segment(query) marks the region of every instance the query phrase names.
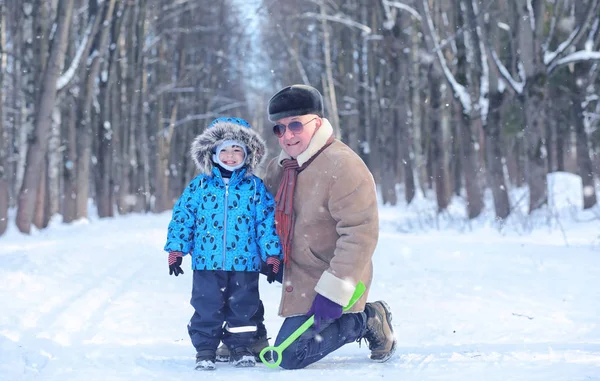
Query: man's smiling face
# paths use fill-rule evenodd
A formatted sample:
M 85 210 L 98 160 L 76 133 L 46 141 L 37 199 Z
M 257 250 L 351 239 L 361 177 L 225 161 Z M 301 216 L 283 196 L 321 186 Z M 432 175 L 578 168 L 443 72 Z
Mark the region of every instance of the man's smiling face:
M 284 134 L 278 138 L 279 144 L 286 153 L 293 158 L 297 158 L 297 156 L 306 150 L 315 132 L 320 126 L 322 122 L 320 118 L 316 115 L 311 114 L 305 115 L 288 117 L 278 120 L 277 123 L 286 126 L 290 123 L 295 121 L 303 123 L 304 126 L 301 132 L 295 133 L 286 128 Z

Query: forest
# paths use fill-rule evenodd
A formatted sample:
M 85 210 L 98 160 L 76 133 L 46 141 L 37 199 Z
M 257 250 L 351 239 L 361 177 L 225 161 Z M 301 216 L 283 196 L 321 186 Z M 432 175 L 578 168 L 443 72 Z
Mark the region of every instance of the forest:
M 515 205 L 508 195 L 511 188 L 527 186 L 529 212 L 548 206 L 547 174 L 561 170 L 581 176 L 585 209 L 597 204 L 595 184 L 600 177 L 600 0 L 218 0 L 0 0 L 0 236 L 5 232 L 11 218 L 22 233 L 45 228 L 56 214 L 66 223 L 87 217 L 92 212 L 101 218 L 130 213 L 159 213 L 169 210 L 196 172 L 188 153 L 191 141 L 217 116 L 235 116 L 247 119 L 268 141 L 271 156 L 279 151 L 266 111 L 268 98 L 283 86 L 299 82 L 317 87 L 325 97 L 326 115 L 338 137 L 362 157 L 374 175 L 383 204 L 410 203 L 418 192 L 435 199 L 440 213 L 447 209 L 455 195 L 465 198 L 468 218 L 477 218 L 484 208 L 484 192 L 491 192 L 497 220 L 507 219 Z

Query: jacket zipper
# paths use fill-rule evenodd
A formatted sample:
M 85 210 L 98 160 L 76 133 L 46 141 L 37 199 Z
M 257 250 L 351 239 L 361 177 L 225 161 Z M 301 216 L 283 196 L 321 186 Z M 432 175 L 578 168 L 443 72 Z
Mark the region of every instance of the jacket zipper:
M 228 190 L 229 184 L 225 184 L 225 194 L 224 213 L 224 217 L 223 238 L 223 253 L 222 255 L 223 259 L 222 266 L 222 270 L 225 270 L 226 255 L 226 251 L 227 247 L 226 248 L 227 226 L 227 221 L 228 199 Z

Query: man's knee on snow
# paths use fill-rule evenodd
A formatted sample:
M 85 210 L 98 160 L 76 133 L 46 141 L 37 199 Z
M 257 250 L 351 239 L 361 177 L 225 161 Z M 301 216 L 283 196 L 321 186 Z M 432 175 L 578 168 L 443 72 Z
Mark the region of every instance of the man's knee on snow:
M 307 366 L 305 362 L 306 356 L 306 348 L 302 348 L 298 345 L 301 343 L 298 339 L 288 347 L 282 354 L 283 357 L 279 367 L 288 370 L 301 369 Z

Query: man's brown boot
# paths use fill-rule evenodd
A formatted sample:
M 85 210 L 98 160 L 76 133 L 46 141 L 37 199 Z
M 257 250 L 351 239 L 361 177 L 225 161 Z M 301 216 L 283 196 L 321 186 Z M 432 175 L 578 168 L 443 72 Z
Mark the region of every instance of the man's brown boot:
M 391 323 L 392 319 L 392 315 L 388 305 L 382 301 L 378 301 L 373 303 L 366 303 L 365 311 L 367 318 L 367 330 L 364 336 L 368 343 L 371 351 L 370 359 L 379 362 L 384 362 L 389 360 L 393 354 L 396 348 L 396 341 Z

